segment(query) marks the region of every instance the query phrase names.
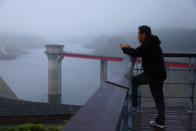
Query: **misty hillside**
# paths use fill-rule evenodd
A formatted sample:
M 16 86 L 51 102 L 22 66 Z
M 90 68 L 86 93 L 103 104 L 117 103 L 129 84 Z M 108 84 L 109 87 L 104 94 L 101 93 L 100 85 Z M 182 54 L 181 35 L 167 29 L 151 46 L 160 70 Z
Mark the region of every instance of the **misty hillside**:
M 196 54 L 196 29 L 172 29 L 166 28 L 164 29 L 155 31 L 160 38 L 162 42 L 162 46 L 165 52 L 186 52 L 190 53 L 191 52 L 195 52 Z
M 153 31 L 154 34 L 158 35 L 162 42 L 161 46 L 163 47 L 163 51 L 166 52 L 188 52 L 188 53 L 192 52 L 196 52 L 196 29 L 186 29 L 168 28 L 164 28 L 166 29 L 161 29 Z M 138 44 L 136 36 L 138 34 L 134 33 L 125 33 L 123 34 L 112 36 L 106 35 L 100 36 L 89 42 L 89 44 L 87 44 L 87 47 L 96 50 L 95 54 L 104 54 L 117 56 L 122 55 L 121 50 L 119 50 L 119 44 L 124 43 L 132 43 L 133 48 L 138 46 Z
M 10 47 L 14 47 L 26 49 L 33 48 L 43 48 L 43 45 L 47 43 L 47 41 L 43 38 L 41 36 L 29 34 L 10 34 L 0 33 L 0 47 L 3 46 Z

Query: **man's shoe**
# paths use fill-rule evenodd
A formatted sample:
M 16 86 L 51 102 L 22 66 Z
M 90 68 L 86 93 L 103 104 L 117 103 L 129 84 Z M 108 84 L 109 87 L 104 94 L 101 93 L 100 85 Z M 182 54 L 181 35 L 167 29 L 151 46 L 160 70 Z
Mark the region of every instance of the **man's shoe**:
M 150 123 L 151 126 L 163 129 L 165 128 L 165 124 L 158 124 L 155 120 L 151 120 Z

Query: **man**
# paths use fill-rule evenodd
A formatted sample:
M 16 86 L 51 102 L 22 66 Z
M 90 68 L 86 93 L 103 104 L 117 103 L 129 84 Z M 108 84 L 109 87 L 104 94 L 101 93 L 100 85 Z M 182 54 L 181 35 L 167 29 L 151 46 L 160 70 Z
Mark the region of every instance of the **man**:
M 161 41 L 160 41 L 158 37 L 154 35 L 152 35 L 150 27 L 144 25 L 137 28 L 139 29 L 138 34 L 138 40 L 141 44 L 140 46 L 135 49 L 126 44 L 120 46 L 125 54 L 136 57 L 141 57 L 142 59 L 142 64 L 143 70 L 144 70 L 142 74 L 135 76 L 132 79 L 133 105 L 134 109 L 138 107 L 138 86 L 141 85 L 145 84 L 149 84 L 152 96 L 153 96 L 158 112 L 158 116 L 157 117 L 154 121 L 150 121 L 150 125 L 155 126 L 161 128 L 165 128 L 165 107 L 164 98 L 163 87 L 163 83 L 167 76 L 165 68 L 164 60 L 162 50 L 160 46 Z

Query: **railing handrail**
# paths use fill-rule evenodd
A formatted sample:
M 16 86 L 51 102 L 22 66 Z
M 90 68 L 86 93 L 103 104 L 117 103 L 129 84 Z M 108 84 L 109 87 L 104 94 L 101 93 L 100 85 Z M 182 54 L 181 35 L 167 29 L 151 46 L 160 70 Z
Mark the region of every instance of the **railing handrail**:
M 74 57 L 79 58 L 94 59 L 100 60 L 111 61 L 118 62 L 122 62 L 123 58 L 123 57 L 110 56 L 102 55 L 91 54 L 77 53 L 69 52 L 65 52 L 61 55 L 63 55 L 67 57 Z M 196 57 L 196 53 L 177 53 L 171 52 L 173 53 L 166 52 L 168 53 L 163 53 L 163 56 L 166 57 L 191 57 L 189 58 L 193 57 Z
M 67 57 L 73 57 L 80 58 L 93 59 L 102 60 L 109 61 L 122 62 L 123 58 L 124 57 L 119 57 L 109 56 L 103 55 L 89 54 L 75 53 L 67 52 L 63 52 L 65 53 L 61 54 Z
M 196 53 L 163 53 L 163 56 L 166 57 L 196 57 Z
M 122 62 L 123 58 L 123 57 L 112 56 L 108 55 L 99 55 L 95 54 L 81 53 L 68 52 L 64 52 L 60 54 L 63 55 L 67 57 L 71 57 L 82 58 L 93 59 L 102 60 L 111 61 Z M 164 52 L 163 55 L 165 57 L 196 57 L 196 53 L 180 53 L 170 52 L 172 53 L 168 52 Z M 47 51 L 44 52 L 47 53 Z M 55 53 L 58 54 L 60 53 Z

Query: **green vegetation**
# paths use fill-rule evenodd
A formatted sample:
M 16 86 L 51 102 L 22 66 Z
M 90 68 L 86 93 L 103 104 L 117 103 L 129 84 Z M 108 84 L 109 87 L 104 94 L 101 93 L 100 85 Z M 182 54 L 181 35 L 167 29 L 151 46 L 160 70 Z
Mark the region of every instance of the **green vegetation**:
M 24 124 L 16 126 L 0 126 L 0 131 L 61 131 L 64 125 L 51 125 L 37 124 L 27 123 L 25 124 Z

